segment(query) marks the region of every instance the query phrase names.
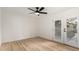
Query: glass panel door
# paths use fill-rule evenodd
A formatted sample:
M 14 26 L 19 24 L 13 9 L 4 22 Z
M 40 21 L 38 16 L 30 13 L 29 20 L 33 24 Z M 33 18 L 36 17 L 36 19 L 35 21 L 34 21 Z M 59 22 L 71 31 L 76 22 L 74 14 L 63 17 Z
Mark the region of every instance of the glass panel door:
M 72 44 L 77 44 L 77 21 L 76 16 L 75 18 L 71 18 L 66 20 L 66 30 L 68 30 L 63 32 L 66 32 L 66 37 L 65 42 Z
M 55 39 L 61 40 L 61 20 L 56 20 L 55 23 Z

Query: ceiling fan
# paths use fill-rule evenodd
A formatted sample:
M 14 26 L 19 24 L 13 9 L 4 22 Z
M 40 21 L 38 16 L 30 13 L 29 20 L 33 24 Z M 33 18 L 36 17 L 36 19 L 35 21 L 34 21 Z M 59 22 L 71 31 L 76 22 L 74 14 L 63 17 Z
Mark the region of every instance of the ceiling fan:
M 35 7 L 35 10 L 34 10 L 30 8 L 27 8 L 32 11 L 34 12 L 30 13 L 31 14 L 35 14 L 39 16 L 41 14 L 47 14 L 47 12 L 41 12 L 46 8 L 44 7 Z

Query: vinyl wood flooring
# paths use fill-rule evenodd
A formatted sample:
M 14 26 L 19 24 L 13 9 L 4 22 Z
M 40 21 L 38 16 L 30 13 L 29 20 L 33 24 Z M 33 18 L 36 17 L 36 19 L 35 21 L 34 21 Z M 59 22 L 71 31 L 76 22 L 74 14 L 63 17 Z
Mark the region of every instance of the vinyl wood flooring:
M 16 41 L 5 43 L 4 42 L 0 48 L 0 51 L 78 51 L 79 49 L 77 48 L 73 48 L 73 47 L 62 44 L 55 42 L 53 42 L 53 41 L 41 38 L 29 38 L 31 39 L 27 39 Z

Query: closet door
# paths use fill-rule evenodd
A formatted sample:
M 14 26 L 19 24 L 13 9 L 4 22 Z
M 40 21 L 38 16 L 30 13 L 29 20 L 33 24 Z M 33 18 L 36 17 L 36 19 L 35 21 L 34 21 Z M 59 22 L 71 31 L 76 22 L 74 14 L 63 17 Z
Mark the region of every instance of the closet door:
M 63 38 L 64 42 L 65 43 L 69 45 L 77 47 L 78 43 L 78 36 L 77 38 L 78 34 L 78 30 L 77 32 L 78 26 L 78 19 L 76 17 L 72 18 L 66 19 L 66 22 L 64 24 L 67 26 L 64 26 L 64 31 L 63 29 L 65 37 Z

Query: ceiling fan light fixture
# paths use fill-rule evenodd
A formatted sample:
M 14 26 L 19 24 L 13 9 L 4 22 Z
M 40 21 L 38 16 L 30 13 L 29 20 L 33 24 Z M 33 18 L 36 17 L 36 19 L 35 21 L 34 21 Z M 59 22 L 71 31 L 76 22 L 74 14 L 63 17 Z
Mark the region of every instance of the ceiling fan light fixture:
M 35 15 L 39 15 L 39 13 L 35 13 Z

